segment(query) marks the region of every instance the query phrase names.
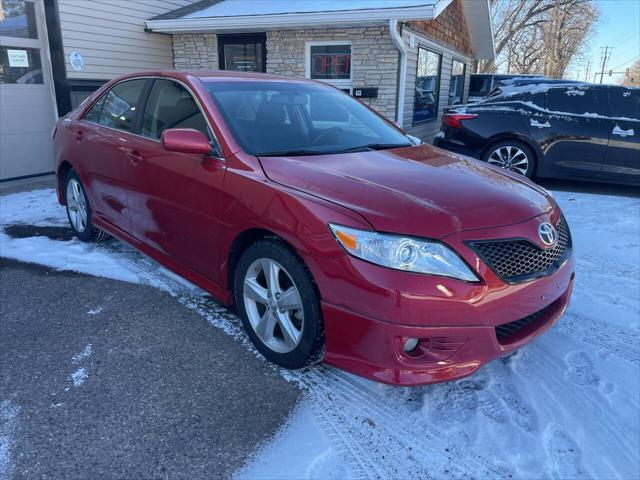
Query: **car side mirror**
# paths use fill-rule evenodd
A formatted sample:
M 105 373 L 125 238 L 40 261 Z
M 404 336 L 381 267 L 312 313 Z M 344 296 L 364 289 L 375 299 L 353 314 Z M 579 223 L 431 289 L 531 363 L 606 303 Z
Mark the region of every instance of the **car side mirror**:
M 212 153 L 212 147 L 206 135 L 199 131 L 194 129 L 185 129 L 177 128 L 164 130 L 161 137 L 161 143 L 164 149 L 168 151 L 192 154 L 208 154 Z

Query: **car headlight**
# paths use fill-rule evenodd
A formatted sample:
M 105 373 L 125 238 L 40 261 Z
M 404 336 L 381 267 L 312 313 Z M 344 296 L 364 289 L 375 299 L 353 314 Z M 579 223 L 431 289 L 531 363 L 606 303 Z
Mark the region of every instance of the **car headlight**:
M 351 255 L 378 265 L 394 269 L 450 277 L 472 282 L 479 281 L 477 277 L 456 253 L 440 242 L 398 235 L 378 233 L 331 224 L 329 226 L 335 237 L 342 247 Z

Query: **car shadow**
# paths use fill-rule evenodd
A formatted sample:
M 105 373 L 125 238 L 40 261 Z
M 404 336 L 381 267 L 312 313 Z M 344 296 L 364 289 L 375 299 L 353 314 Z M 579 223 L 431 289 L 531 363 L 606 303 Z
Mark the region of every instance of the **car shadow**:
M 628 185 L 610 184 L 605 183 L 589 182 L 570 180 L 545 179 L 537 179 L 536 182 L 548 190 L 564 191 L 578 193 L 583 193 L 618 196 L 625 197 L 640 197 L 640 187 Z

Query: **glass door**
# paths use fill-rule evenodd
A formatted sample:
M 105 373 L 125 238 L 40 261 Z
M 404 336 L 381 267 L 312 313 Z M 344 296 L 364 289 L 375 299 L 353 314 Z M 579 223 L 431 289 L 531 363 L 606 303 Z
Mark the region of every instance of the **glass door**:
M 255 34 L 218 35 L 219 67 L 223 70 L 228 70 L 252 72 L 266 72 L 266 34 L 262 33 Z

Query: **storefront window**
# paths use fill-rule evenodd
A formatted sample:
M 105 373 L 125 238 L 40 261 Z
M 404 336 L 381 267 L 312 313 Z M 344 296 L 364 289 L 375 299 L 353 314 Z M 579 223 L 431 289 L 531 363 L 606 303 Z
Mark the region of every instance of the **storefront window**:
M 413 123 L 416 124 L 437 118 L 438 112 L 438 103 L 440 79 L 440 75 L 441 55 L 420 47 L 418 50 L 418 59 L 415 89 Z
M 43 84 L 43 78 L 39 50 L 31 48 L 11 47 L 0 47 L 0 84 Z
M 33 39 L 37 38 L 37 31 L 35 13 L 35 5 L 32 1 L 18 0 L 0 0 L 0 36 L 7 37 L 29 38 Z
M 349 80 L 351 77 L 351 45 L 346 44 L 340 45 L 310 45 L 310 78 L 321 80 Z
M 242 71 L 249 72 L 265 72 L 265 48 L 266 38 L 265 34 L 241 34 L 237 35 L 218 35 L 219 59 L 220 68 L 224 70 Z
M 453 59 L 452 68 L 452 73 L 450 82 L 449 101 L 449 105 L 455 105 L 463 103 L 464 84 L 466 65 L 459 61 Z

